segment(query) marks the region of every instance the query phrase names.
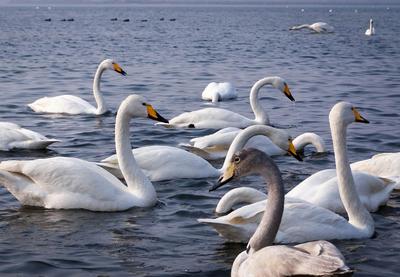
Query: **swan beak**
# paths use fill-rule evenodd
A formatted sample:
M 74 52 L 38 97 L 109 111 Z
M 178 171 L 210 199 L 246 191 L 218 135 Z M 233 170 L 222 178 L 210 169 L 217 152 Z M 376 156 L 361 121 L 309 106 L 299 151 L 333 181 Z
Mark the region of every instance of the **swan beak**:
M 297 152 L 294 145 L 293 144 L 292 140 L 290 138 L 289 141 L 289 146 L 288 153 L 299 161 L 303 161 L 303 160 Z
M 169 121 L 160 115 L 150 104 L 146 104 L 147 112 L 149 118 L 154 120 L 166 123 L 169 123 Z
M 287 84 L 285 83 L 283 92 L 291 101 L 295 101 L 294 97 L 293 97 Z
M 116 72 L 121 74 L 125 76 L 128 74 L 116 63 L 113 63 L 113 67 Z
M 355 117 L 355 122 L 365 123 L 369 123 L 369 121 L 360 115 L 360 114 L 357 110 L 357 109 L 353 107 L 352 110 Z
M 230 163 L 227 168 L 224 172 L 220 177 L 217 183 L 212 186 L 209 190 L 210 192 L 215 190 L 220 187 L 232 180 L 234 177 L 235 167 L 234 163 Z

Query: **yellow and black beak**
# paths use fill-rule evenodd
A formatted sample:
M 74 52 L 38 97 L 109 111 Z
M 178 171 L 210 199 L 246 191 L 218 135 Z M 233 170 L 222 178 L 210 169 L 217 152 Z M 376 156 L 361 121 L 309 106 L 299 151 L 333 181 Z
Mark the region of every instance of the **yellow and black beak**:
M 149 118 L 154 120 L 166 123 L 169 123 L 169 121 L 163 117 L 149 104 L 145 104 L 147 109 L 147 113 Z
M 360 114 L 357 110 L 357 109 L 353 107 L 352 110 L 355 117 L 355 122 L 365 123 L 369 123 L 369 121 L 360 115 Z
M 227 168 L 224 172 L 223 175 L 221 175 L 217 183 L 210 188 L 209 191 L 213 191 L 227 183 L 233 179 L 235 175 L 235 165 L 234 163 L 230 163 Z
M 121 74 L 125 76 L 128 74 L 116 63 L 113 63 L 113 67 L 116 72 Z
M 287 84 L 285 82 L 284 87 L 283 93 L 292 101 L 295 101 L 294 97 L 293 97 Z
M 289 153 L 289 155 L 293 156 L 295 158 L 299 161 L 303 161 L 303 160 L 297 152 L 294 145 L 293 144 L 293 143 L 291 139 L 289 139 L 289 148 L 287 152 Z

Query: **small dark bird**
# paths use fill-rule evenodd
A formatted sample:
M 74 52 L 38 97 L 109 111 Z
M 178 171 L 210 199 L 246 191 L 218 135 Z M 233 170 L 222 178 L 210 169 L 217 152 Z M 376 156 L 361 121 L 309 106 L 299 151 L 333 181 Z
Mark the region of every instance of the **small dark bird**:
M 48 18 L 43 21 L 45 21 L 50 22 L 51 20 L 51 18 Z
M 127 19 L 124 19 L 123 22 L 129 22 L 131 20 Z
M 165 20 L 163 16 L 162 18 L 158 19 L 161 21 L 164 21 Z
M 176 21 L 176 19 L 174 18 L 172 18 L 168 20 L 172 21 Z
M 68 19 L 66 20 L 68 21 L 74 21 L 74 18 L 70 18 Z
M 112 18 L 109 20 L 113 21 L 117 21 L 119 19 L 115 18 Z
M 145 19 L 142 19 L 141 22 L 147 22 L 149 20 Z

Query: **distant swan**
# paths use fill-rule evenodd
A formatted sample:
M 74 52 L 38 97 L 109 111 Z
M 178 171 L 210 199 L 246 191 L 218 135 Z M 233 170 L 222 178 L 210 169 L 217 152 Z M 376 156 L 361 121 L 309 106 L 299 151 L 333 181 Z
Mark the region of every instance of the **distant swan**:
M 375 35 L 375 32 L 373 21 L 374 20 L 370 19 L 369 24 L 369 30 L 368 28 L 365 32 L 365 35 L 370 36 Z
M 157 123 L 166 127 L 179 128 L 210 128 L 219 129 L 227 127 L 233 127 L 244 128 L 251 125 L 262 124 L 268 125 L 270 122 L 267 114 L 262 107 L 258 98 L 259 90 L 265 85 L 269 84 L 278 89 L 287 96 L 290 100 L 295 101 L 286 82 L 281 77 L 266 77 L 256 82 L 251 89 L 250 94 L 250 105 L 255 115 L 255 119 L 251 119 L 229 110 L 218 108 L 206 108 L 190 112 L 183 113 L 171 119 L 168 124 Z
M 212 134 L 191 139 L 191 145 L 181 143 L 180 146 L 185 149 L 198 155 L 207 160 L 216 160 L 224 158 L 229 147 L 232 142 L 241 129 L 233 127 L 227 127 Z M 271 156 L 287 154 L 287 152 L 277 147 L 267 136 L 253 136 L 246 144 L 245 148 L 255 148 L 260 150 Z M 320 136 L 314 133 L 303 133 L 294 139 L 293 143 L 298 153 L 301 151 L 309 144 L 313 145 L 318 153 L 326 152 L 325 142 Z
M 261 151 L 254 149 L 248 149 L 234 155 L 231 161 L 231 166 L 220 179 L 219 183 L 222 184 L 239 177 L 254 174 L 262 175 L 268 187 L 268 191 L 269 199 L 261 220 L 256 230 L 250 239 L 246 250 L 239 254 L 236 258 L 232 266 L 231 277 L 261 276 L 297 276 L 301 275 L 314 276 L 328 275 L 347 272 L 349 269 L 345 264 L 344 258 L 338 249 L 332 244 L 326 241 L 315 241 L 293 246 L 273 245 L 279 228 L 284 210 L 284 188 L 281 174 L 278 168 L 271 158 Z
M 97 108 L 92 105 L 85 100 L 76 96 L 72 95 L 63 95 L 52 97 L 44 97 L 39 99 L 27 105 L 34 111 L 40 113 L 58 113 L 74 115 L 81 114 L 88 114 L 101 115 L 107 112 L 107 108 L 103 97 L 100 91 L 100 80 L 102 75 L 105 70 L 110 69 L 115 71 L 123 75 L 127 75 L 117 63 L 110 59 L 105 59 L 107 60 L 102 61 L 98 67 L 94 78 L 93 85 L 93 92 L 95 100 L 97 104 Z
M 349 102 L 341 102 L 332 107 L 329 117 L 335 156 L 336 167 L 340 197 L 346 210 L 349 220 L 329 210 L 299 199 L 287 197 L 285 199 L 285 207 L 280 227 L 274 242 L 290 243 L 324 239 L 345 239 L 368 238 L 372 236 L 374 232 L 374 222 L 371 216 L 362 203 L 357 193 L 348 160 L 346 142 L 346 130 L 348 125 L 355 121 L 368 123 Z M 266 203 L 262 201 L 242 207 L 224 216 L 219 217 L 215 219 L 199 219 L 198 221 L 208 224 L 216 229 L 219 234 L 232 241 L 247 242 L 250 238 L 262 218 Z M 231 161 L 225 168 L 224 180 L 228 175 L 233 173 L 233 164 Z M 218 183 L 211 190 L 218 188 L 222 184 Z
M 226 156 L 224 165 L 221 169 L 217 169 L 204 159 L 192 153 L 176 147 L 166 146 L 149 146 L 137 148 L 132 150 L 138 164 L 145 174 L 149 177 L 151 181 L 158 181 L 185 178 L 202 178 L 215 177 L 219 176 L 224 169 L 230 158 L 237 148 L 242 148 L 242 142 L 246 140 L 246 137 L 255 134 L 259 134 L 268 136 L 280 147 L 298 159 L 299 158 L 288 134 L 284 131 L 269 126 L 261 125 L 255 125 L 247 128 L 241 132 L 239 137 L 236 141 L 232 143 L 230 148 Z M 119 178 L 123 178 L 118 164 L 120 160 L 114 155 L 101 161 L 98 165 L 102 167 Z
M 76 158 L 60 157 L 22 161 L 14 160 L 0 162 L 0 181 L 17 199 L 22 205 L 37 206 L 54 209 L 85 209 L 95 211 L 119 211 L 128 209 L 132 207 L 150 207 L 156 203 L 156 193 L 151 183 L 137 165 L 134 157 L 131 152 L 131 147 L 129 133 L 129 122 L 132 117 L 148 117 L 155 120 L 166 121 L 150 105 L 146 103 L 143 97 L 136 95 L 131 95 L 122 102 L 117 113 L 115 129 L 115 141 L 117 154 L 127 186 L 122 183 L 110 173 L 90 162 Z
M 16 124 L 8 122 L 0 122 L 0 151 L 8 151 L 14 149 L 45 149 L 49 145 L 56 142 L 60 141 L 55 139 L 50 139 L 36 132 L 23 128 Z
M 232 83 L 226 82 L 217 83 L 215 82 L 210 82 L 203 91 L 202 94 L 202 99 L 205 100 L 211 100 L 212 102 L 216 102 L 226 100 L 237 98 L 237 93 L 236 89 Z
M 306 28 L 311 30 L 317 33 L 330 33 L 334 32 L 334 27 L 324 22 L 316 22 L 318 23 L 309 24 L 305 24 L 291 27 L 289 30 L 298 30 Z

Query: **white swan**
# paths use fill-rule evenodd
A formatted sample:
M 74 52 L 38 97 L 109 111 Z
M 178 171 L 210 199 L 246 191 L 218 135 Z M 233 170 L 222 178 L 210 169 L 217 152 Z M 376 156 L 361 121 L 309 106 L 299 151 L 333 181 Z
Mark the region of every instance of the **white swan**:
M 202 94 L 202 99 L 204 100 L 208 100 L 214 102 L 238 98 L 237 97 L 237 93 L 236 89 L 232 83 L 228 82 L 222 82 L 218 83 L 214 82 L 210 82 L 203 91 Z
M 185 144 L 181 143 L 180 146 L 185 149 L 198 155 L 207 160 L 217 160 L 226 156 L 226 153 L 230 145 L 241 129 L 233 127 L 229 127 L 220 130 L 212 134 L 201 137 L 194 138 L 190 140 L 191 144 Z M 278 147 L 266 136 L 254 136 L 247 141 L 245 148 L 255 148 L 260 150 L 271 156 L 286 154 L 286 151 L 284 151 Z M 326 151 L 325 143 L 321 136 L 314 133 L 304 133 L 293 139 L 293 143 L 297 151 L 298 152 L 303 151 L 306 146 L 310 144 L 314 146 L 317 152 L 321 153 Z
M 309 24 L 305 24 L 291 27 L 289 30 L 298 30 L 306 28 L 311 30 L 317 33 L 330 33 L 334 32 L 334 27 L 324 22 L 315 22 L 317 23 Z
M 267 84 L 269 84 L 278 89 L 287 96 L 290 100 L 295 101 L 286 82 L 281 77 L 266 77 L 256 82 L 251 89 L 250 94 L 250 105 L 255 115 L 255 119 L 251 119 L 229 110 L 218 108 L 206 108 L 190 112 L 183 113 L 171 119 L 168 124 L 164 123 L 156 123 L 166 127 L 181 128 L 210 128 L 219 129 L 227 127 L 233 127 L 244 128 L 251 125 L 262 124 L 269 125 L 269 119 L 267 114 L 264 110 L 259 102 L 258 96 L 260 88 Z
M 80 114 L 90 114 L 101 115 L 107 112 L 107 108 L 103 97 L 100 91 L 100 80 L 102 75 L 105 70 L 110 69 L 115 71 L 123 75 L 127 75 L 117 63 L 110 59 L 106 59 L 100 63 L 98 67 L 94 78 L 93 85 L 93 92 L 95 100 L 97 104 L 97 108 L 92 105 L 83 99 L 73 95 L 63 95 L 52 97 L 44 97 L 39 99 L 27 105 L 34 111 L 40 113 L 60 113 L 73 115 Z
M 131 95 L 122 102 L 117 113 L 115 131 L 115 141 L 117 153 L 126 182 L 126 186 L 111 174 L 93 163 L 75 158 L 59 157 L 26 161 L 4 161 L 0 163 L 0 181 L 18 200 L 22 205 L 37 206 L 56 209 L 85 209 L 95 211 L 119 211 L 128 209 L 135 206 L 142 207 L 150 207 L 156 203 L 156 193 L 151 183 L 137 165 L 134 157 L 131 152 L 131 147 L 129 135 L 129 122 L 132 117 L 149 117 L 156 120 L 166 121 L 150 105 L 146 103 L 143 97 L 136 95 Z
M 376 35 L 375 34 L 374 24 L 372 19 L 370 19 L 369 24 L 369 28 L 365 31 L 365 35 L 368 36 Z
M 184 178 L 200 178 L 215 177 L 219 176 L 224 169 L 230 158 L 236 150 L 234 149 L 242 147 L 242 141 L 247 140 L 246 137 L 255 134 L 262 134 L 268 136 L 280 147 L 292 155 L 299 159 L 291 141 L 290 136 L 284 131 L 269 126 L 261 125 L 255 125 L 247 128 L 241 132 L 239 137 L 236 141 L 232 143 L 230 148 L 226 156 L 225 163 L 221 169 L 214 168 L 210 163 L 198 156 L 177 147 L 165 146 L 152 146 L 136 148 L 132 150 L 139 166 L 150 179 L 152 181 L 157 181 Z M 114 155 L 101 161 L 98 165 L 102 167 L 119 178 L 123 178 L 118 165 L 119 159 Z
M 0 151 L 8 151 L 14 149 L 44 149 L 51 144 L 60 141 L 55 139 L 50 139 L 36 132 L 23 128 L 16 124 L 8 122 L 0 122 Z
M 346 210 L 349 220 L 327 209 L 323 208 L 302 200 L 288 197 L 285 198 L 285 208 L 282 220 L 275 242 L 280 243 L 306 242 L 307 241 L 325 239 L 345 239 L 368 238 L 372 236 L 374 232 L 374 222 L 371 216 L 359 199 L 354 183 L 347 157 L 346 136 L 346 130 L 348 125 L 352 122 L 367 122 L 350 103 L 344 102 L 340 102 L 333 107 L 330 113 L 329 118 L 335 155 L 336 167 L 340 197 Z M 208 224 L 215 228 L 219 234 L 232 241 L 247 242 L 256 229 L 258 223 L 261 219 L 265 206 L 266 201 L 262 201 L 242 207 L 225 216 L 219 217 L 215 219 L 199 219 L 198 221 Z M 231 164 L 225 167 L 228 173 L 232 171 Z M 218 184 L 211 189 L 215 189 L 221 185 Z
M 293 246 L 273 245 L 276 236 L 279 228 L 284 210 L 284 189 L 282 177 L 278 168 L 271 158 L 261 151 L 254 149 L 250 149 L 242 151 L 232 157 L 232 168 L 226 171 L 220 180 L 220 184 L 239 177 L 254 174 L 263 176 L 268 187 L 269 200 L 260 223 L 255 232 L 250 239 L 246 250 L 239 254 L 232 265 L 231 277 L 250 276 L 291 276 L 308 275 L 317 276 L 348 272 L 349 268 L 345 264 L 344 258 L 338 249 L 332 244 L 326 241 L 315 241 Z

